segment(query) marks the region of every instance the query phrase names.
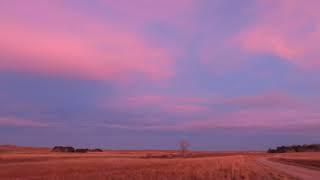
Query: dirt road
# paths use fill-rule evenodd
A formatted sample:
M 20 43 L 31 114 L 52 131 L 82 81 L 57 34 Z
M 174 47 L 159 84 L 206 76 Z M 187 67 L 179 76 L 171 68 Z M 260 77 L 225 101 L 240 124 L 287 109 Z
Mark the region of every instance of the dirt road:
M 320 178 L 320 171 L 313 170 L 301 167 L 290 165 L 280 163 L 268 160 L 267 158 L 258 158 L 257 161 L 262 164 L 278 170 L 283 172 L 289 175 L 296 177 L 300 179 L 307 180 L 319 180 Z

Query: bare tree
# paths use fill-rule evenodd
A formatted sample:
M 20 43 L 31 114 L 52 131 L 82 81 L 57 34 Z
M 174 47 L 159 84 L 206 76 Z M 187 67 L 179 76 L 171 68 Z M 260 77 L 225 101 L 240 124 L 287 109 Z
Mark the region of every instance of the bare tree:
M 187 152 L 190 145 L 188 141 L 184 140 L 182 140 L 179 142 L 180 152 L 183 157 L 185 157 Z

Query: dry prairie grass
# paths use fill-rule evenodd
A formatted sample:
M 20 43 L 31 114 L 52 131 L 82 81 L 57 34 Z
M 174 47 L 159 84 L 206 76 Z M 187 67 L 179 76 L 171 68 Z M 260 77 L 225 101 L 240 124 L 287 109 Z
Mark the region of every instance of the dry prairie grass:
M 278 154 L 273 157 L 272 160 L 291 165 L 299 166 L 312 169 L 319 170 L 320 170 L 320 152 L 305 152 L 303 153 L 292 153 Z
M 27 180 L 38 180 L 42 179 L 51 180 L 62 180 L 109 179 L 126 179 L 141 180 L 145 179 L 149 180 L 184 179 L 225 179 L 229 180 L 240 179 L 251 179 L 255 180 L 264 179 L 291 179 L 293 178 L 264 166 L 258 164 L 255 160 L 255 155 L 245 154 L 228 154 L 224 156 L 218 153 L 211 153 L 209 157 L 189 158 L 161 159 L 145 159 L 140 157 L 149 153 L 169 153 L 165 151 L 109 151 L 102 153 L 75 154 L 61 153 L 52 153 L 47 150 L 43 150 L 35 153 L 4 153 L 0 154 L 0 180 L 20 179 Z

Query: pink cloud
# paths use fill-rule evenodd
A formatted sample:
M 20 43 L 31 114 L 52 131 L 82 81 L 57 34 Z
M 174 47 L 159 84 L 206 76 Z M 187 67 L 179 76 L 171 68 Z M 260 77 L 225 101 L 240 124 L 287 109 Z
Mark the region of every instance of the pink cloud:
M 63 76 L 67 76 L 91 79 L 108 79 L 117 80 L 129 77 L 132 74 L 143 74 L 149 79 L 156 80 L 168 78 L 173 75 L 172 64 L 174 60 L 174 55 L 166 49 L 158 46 L 154 43 L 150 41 L 141 34 L 132 30 L 123 28 L 110 21 L 102 21 L 98 19 L 93 19 L 81 14 L 74 19 L 72 13 L 66 13 L 64 7 L 58 6 L 53 10 L 49 8 L 47 12 L 40 15 L 46 20 L 45 24 L 34 22 L 34 18 L 29 19 L 24 17 L 16 11 L 10 12 L 6 11 L 8 18 L 0 18 L 1 27 L 0 32 L 0 54 L 5 60 L 0 60 L 0 69 L 28 72 L 33 72 Z M 41 6 L 31 3 L 30 7 L 36 12 Z M 16 9 L 14 2 L 6 8 Z M 75 27 L 82 30 L 74 30 Z
M 180 97 L 169 95 L 140 95 L 136 96 L 131 96 L 127 98 L 128 102 L 133 104 L 134 105 L 147 105 L 167 103 L 173 102 L 175 104 L 197 104 L 205 102 L 209 101 L 208 100 L 208 98 L 194 97 Z
M 244 52 L 261 54 L 271 54 L 279 57 L 302 68 L 320 68 L 320 54 L 318 50 L 318 43 L 320 39 L 320 28 L 319 24 L 320 14 L 318 10 L 320 6 L 319 1 L 315 0 L 308 1 L 308 2 L 300 0 L 267 0 L 263 1 L 258 1 L 256 8 L 256 21 L 251 25 L 245 28 L 233 39 L 234 43 L 241 47 Z
M 128 125 L 118 124 L 107 124 L 101 123 L 103 124 L 97 124 L 98 127 L 102 127 L 113 128 L 119 129 L 136 130 L 140 130 L 138 131 L 144 130 L 161 131 L 172 131 L 183 130 L 183 127 L 179 126 L 179 125 L 161 124 L 151 124 L 145 125 L 137 124 L 131 125 L 133 124 Z
M 111 0 L 99 0 L 101 7 L 108 11 L 108 14 L 112 17 L 112 21 L 122 25 L 126 28 L 147 32 L 146 36 L 157 41 L 159 43 L 171 50 L 181 58 L 186 54 L 185 46 L 193 42 L 195 35 L 199 33 L 199 24 L 197 21 L 197 15 L 202 12 L 201 7 L 203 2 L 195 0 L 155 0 L 157 1 L 139 0 L 132 1 L 126 0 L 119 0 L 115 1 Z M 160 31 L 164 28 L 176 33 L 174 38 L 159 36 L 154 36 L 152 30 Z
M 239 56 L 240 52 L 235 48 L 231 45 L 234 42 L 230 43 L 224 39 L 225 42 L 219 40 L 208 38 L 203 43 L 198 53 L 198 57 L 200 61 L 205 66 L 203 67 L 208 68 L 209 71 L 214 74 L 219 75 L 223 74 L 227 72 L 233 72 L 240 68 L 239 67 L 243 68 L 246 64 L 246 59 L 241 56 Z
M 170 107 L 170 105 L 167 109 L 172 112 L 183 113 L 192 113 L 201 112 L 205 113 L 204 112 L 209 110 L 208 107 L 201 105 L 183 104 L 185 105 L 175 105 Z
M 115 1 L 111 0 L 99 0 L 102 4 L 106 5 L 105 7 L 109 9 L 112 13 L 116 14 L 118 18 L 124 18 L 132 20 L 136 23 L 138 22 L 142 23 L 146 22 L 155 22 L 159 21 L 171 24 L 175 24 L 177 25 L 183 22 L 188 20 L 187 16 L 191 15 L 195 10 L 197 6 L 198 2 L 195 0 L 166 0 L 158 1 L 138 0 L 134 1 L 122 0 Z
M 124 108 L 129 109 L 151 109 L 155 110 L 159 112 L 164 112 L 172 114 L 185 115 L 193 113 L 199 113 L 208 111 L 208 108 L 203 104 L 207 100 L 203 98 L 191 97 L 178 97 L 170 95 L 139 95 L 137 96 L 125 96 L 121 98 L 116 100 L 111 105 L 107 105 L 108 107 L 122 109 Z M 103 108 L 106 105 L 103 103 Z
M 164 96 L 154 95 L 143 95 L 141 96 L 136 96 L 128 97 L 127 102 L 132 105 L 135 106 L 145 106 L 158 104 L 163 103 L 167 100 L 166 99 Z
M 267 130 L 285 132 L 318 131 L 320 127 L 318 120 L 320 117 L 320 113 L 312 110 L 304 109 L 299 111 L 295 110 L 285 109 L 278 110 L 272 109 L 256 109 L 251 109 L 242 110 L 221 114 L 209 114 L 207 119 L 201 119 L 191 120 L 189 119 L 178 122 L 172 122 L 164 120 L 160 121 L 150 121 L 150 119 L 142 119 L 132 124 L 98 124 L 99 127 L 104 127 L 135 130 L 148 130 L 171 131 L 209 131 L 217 129 L 251 130 Z
M 228 107 L 235 105 L 241 107 L 235 110 L 218 113 L 208 114 L 208 119 L 202 120 L 201 119 L 192 121 L 184 124 L 184 128 L 194 130 L 222 128 L 231 129 L 255 129 L 278 130 L 314 130 L 320 127 L 319 120 L 320 116 L 317 105 L 320 100 L 311 100 L 304 99 L 304 100 L 282 93 L 277 93 L 273 92 L 271 93 L 267 93 L 254 96 L 247 96 L 231 98 L 223 98 L 217 101 L 218 104 Z
M 20 119 L 11 117 L 0 117 L 0 126 L 8 126 L 25 127 L 35 127 L 39 128 L 44 127 L 48 127 L 49 125 L 45 123 L 33 121 L 31 120 Z
M 196 120 L 191 122 L 184 125 L 186 129 L 191 129 L 195 130 L 204 129 L 213 129 L 217 128 L 234 129 L 249 129 L 284 130 L 309 130 L 314 129 L 320 127 L 320 123 L 317 121 L 320 117 L 320 113 L 311 110 L 305 109 L 296 110 L 284 109 L 279 110 L 273 109 L 253 109 L 241 110 L 213 117 L 206 120 Z
M 180 121 L 170 121 L 166 120 L 158 121 L 152 121 L 148 118 L 138 120 L 133 129 L 139 128 L 153 130 L 185 130 L 189 131 L 208 130 L 219 128 L 228 129 L 254 129 L 277 130 L 313 130 L 320 126 L 318 121 L 320 114 L 317 109 L 318 101 L 311 101 L 279 92 L 271 92 L 250 96 L 243 96 L 228 98 L 205 98 L 207 99 L 192 97 L 187 98 L 168 96 L 135 96 L 131 97 L 126 100 L 121 101 L 121 108 L 138 109 L 142 109 L 147 110 L 151 108 L 153 113 L 155 109 L 159 112 L 163 112 L 170 116 L 184 118 Z M 122 125 L 114 125 L 114 127 L 130 129 L 131 125 Z M 221 107 L 229 109 L 225 111 L 221 110 Z
M 305 107 L 307 103 L 298 98 L 285 93 L 277 92 L 267 92 L 265 93 L 249 96 L 223 97 L 219 97 L 219 96 L 203 98 L 201 97 L 181 97 L 169 95 L 149 95 L 127 96 L 123 96 L 119 99 L 112 101 L 112 105 L 107 105 L 116 108 L 141 109 L 149 109 L 149 108 L 163 112 L 172 113 L 182 115 L 186 115 L 191 114 L 195 115 L 199 114 L 206 115 L 212 113 L 217 113 L 222 114 L 217 110 L 217 106 L 224 107 L 246 109 L 250 108 L 261 109 L 285 109 Z
M 219 102 L 217 103 L 220 103 L 228 105 L 238 105 L 243 106 L 258 107 L 256 108 L 263 107 L 271 108 L 282 107 L 286 107 L 286 108 L 302 106 L 305 103 L 303 103 L 297 98 L 292 97 L 288 94 L 277 92 L 268 92 L 261 94 L 248 96 L 244 96 L 229 98 L 223 99 Z

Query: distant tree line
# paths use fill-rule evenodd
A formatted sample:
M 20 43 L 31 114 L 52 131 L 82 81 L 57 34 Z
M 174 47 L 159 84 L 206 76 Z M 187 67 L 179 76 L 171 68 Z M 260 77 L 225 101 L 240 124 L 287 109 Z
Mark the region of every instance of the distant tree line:
M 307 144 L 303 145 L 299 145 L 283 146 L 279 146 L 275 148 L 277 149 L 268 149 L 267 153 L 278 153 L 295 152 L 320 152 L 320 144 L 312 144 L 308 145 Z
M 78 153 L 96 152 L 103 152 L 103 150 L 101 149 L 75 149 L 74 147 L 68 146 L 56 146 L 51 150 L 54 152 L 60 152 L 75 153 L 73 152 Z

